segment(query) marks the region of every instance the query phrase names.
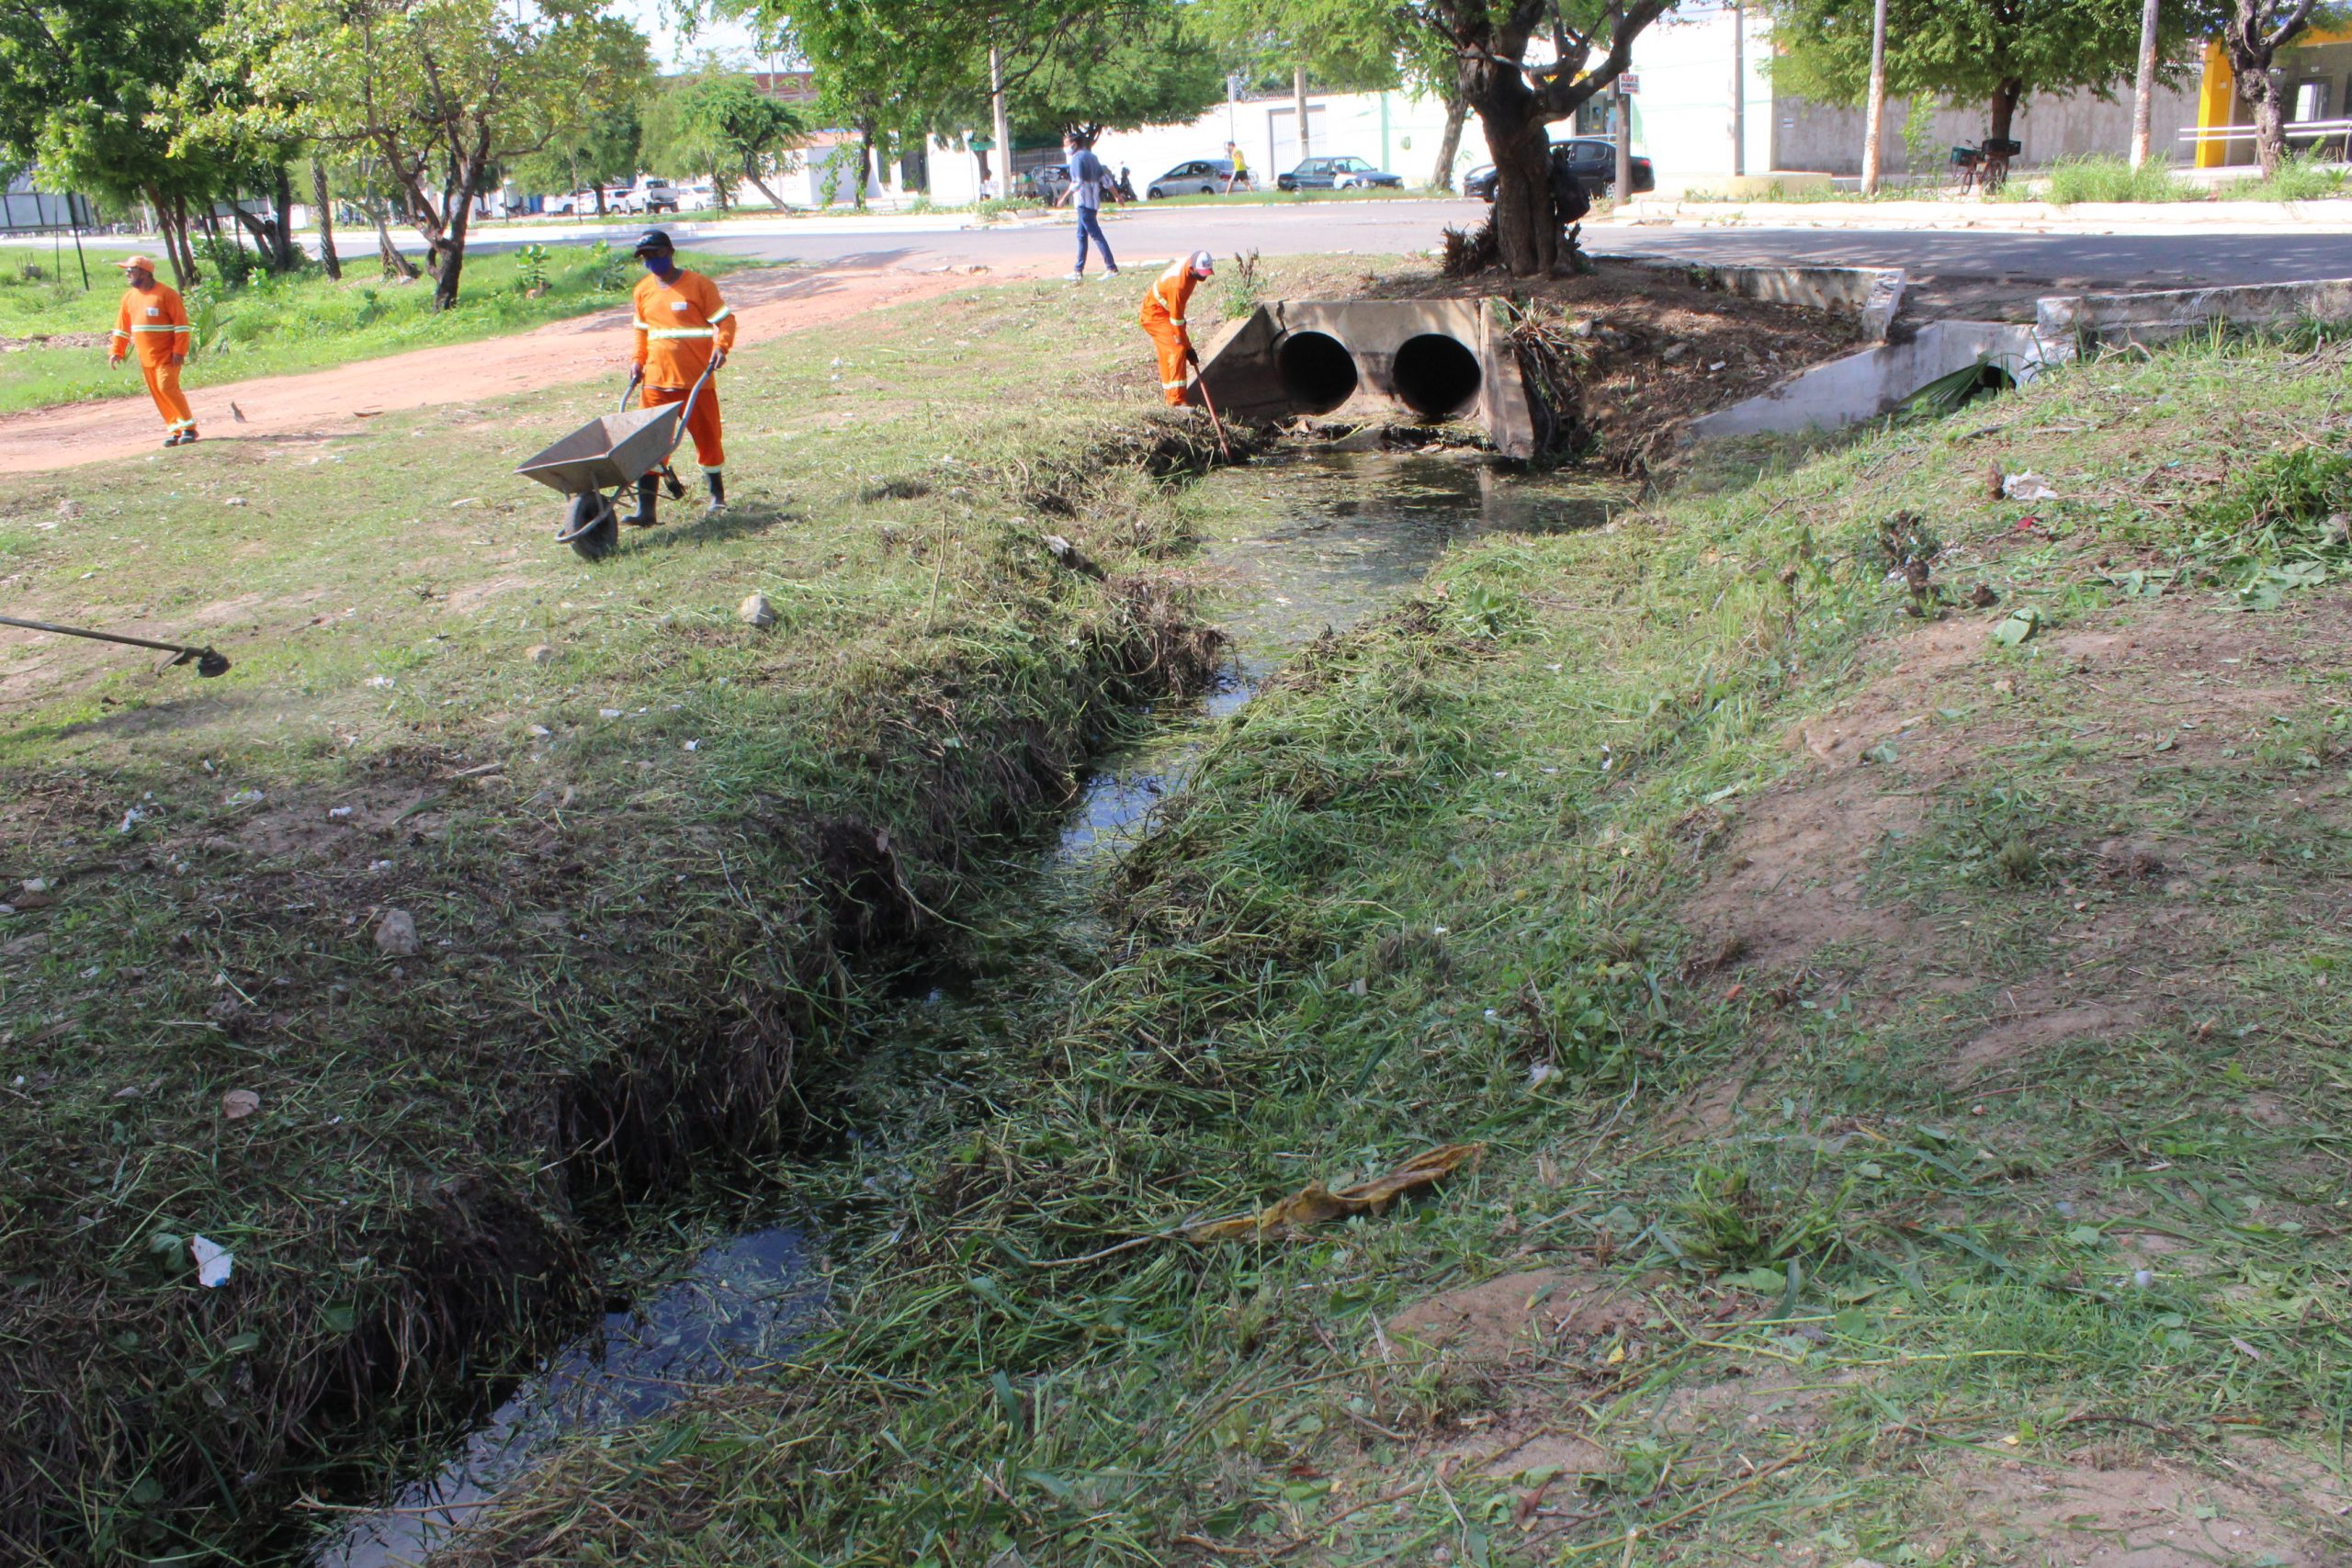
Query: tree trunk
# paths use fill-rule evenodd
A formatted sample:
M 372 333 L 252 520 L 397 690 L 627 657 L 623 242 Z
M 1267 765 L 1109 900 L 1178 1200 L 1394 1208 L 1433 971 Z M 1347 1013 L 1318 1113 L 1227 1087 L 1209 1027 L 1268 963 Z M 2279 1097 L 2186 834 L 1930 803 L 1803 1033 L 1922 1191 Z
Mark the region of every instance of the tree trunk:
M 296 254 L 291 228 L 292 188 L 288 168 L 282 163 L 276 167 L 274 195 L 276 209 L 274 270 L 281 275 L 290 273 L 296 265 Z
M 331 194 L 323 161 L 313 156 L 311 164 L 312 191 L 319 230 L 319 257 L 326 276 L 332 280 L 340 281 L 342 277 L 341 263 L 334 243 Z
M 599 183 L 594 188 L 597 216 L 601 219 L 608 216 L 605 200 L 605 190 Z
M 2240 76 L 2241 91 L 2248 99 L 2255 113 L 2257 157 L 2264 179 L 2277 176 L 2284 159 L 2283 100 L 2266 66 L 2260 73 Z
M 189 287 L 201 285 L 202 276 L 195 259 L 185 196 L 176 194 L 172 198 L 171 231 L 167 239 L 167 244 L 175 240 L 180 258 L 175 265 L 183 271 Z
M 452 308 L 458 302 L 459 281 L 463 265 L 464 248 L 471 215 L 472 201 L 470 191 L 458 205 L 456 215 L 444 239 L 435 245 L 441 264 L 435 271 L 435 282 L 432 307 L 436 312 Z
M 388 218 L 382 203 L 376 203 L 368 208 L 378 237 L 380 261 L 385 277 L 413 281 L 419 275 L 419 270 L 399 249 L 390 234 Z
M 779 214 L 787 211 L 786 205 L 766 183 L 756 171 L 756 164 L 754 161 L 747 159 L 744 170 L 745 176 L 773 206 Z
M 2023 83 L 2013 80 L 2002 83 L 1992 96 L 1989 107 L 1990 116 L 1989 139 L 1998 141 L 2010 141 L 2014 116 L 2023 93 Z
M 152 185 L 144 187 L 146 198 L 155 213 L 157 233 L 174 276 L 175 287 L 184 292 L 191 284 L 181 251 L 173 237 L 170 209 L 159 190 Z
M 872 171 L 876 133 L 876 127 L 869 120 L 858 125 L 860 157 L 854 198 L 855 210 L 862 213 L 865 210 L 866 186 Z
M 1498 251 L 1505 267 L 1516 277 L 1547 276 L 1557 258 L 1559 232 L 1550 183 L 1548 138 L 1544 122 L 1536 118 L 1521 89 L 1515 95 L 1506 88 L 1477 107 L 1496 175 L 1494 222 Z
M 1458 96 L 1448 97 L 1446 104 L 1446 116 L 1431 181 L 1432 189 L 1453 189 L 1453 166 L 1458 154 L 1461 134 L 1468 110 L 1468 104 Z
M 2162 0 L 2143 0 L 2140 43 L 2135 77 L 2133 119 L 2130 157 L 2131 166 L 2137 171 L 2148 163 L 2153 148 L 2153 104 L 2158 60 L 2158 35 Z

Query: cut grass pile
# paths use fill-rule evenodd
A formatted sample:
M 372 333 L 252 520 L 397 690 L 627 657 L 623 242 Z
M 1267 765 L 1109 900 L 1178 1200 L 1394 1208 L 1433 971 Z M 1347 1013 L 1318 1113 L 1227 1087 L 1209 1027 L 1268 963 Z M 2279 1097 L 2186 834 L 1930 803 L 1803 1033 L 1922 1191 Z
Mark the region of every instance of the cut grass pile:
M 514 463 L 605 406 L 594 388 L 384 418 L 346 437 L 209 443 L 166 469 L 138 461 L 20 482 L 0 510 L 0 592 L 14 614 L 213 642 L 235 661 L 218 681 L 152 670 L 152 655 L 10 631 L 0 643 L 0 1557 L 11 1562 L 208 1561 L 253 1541 L 290 1483 L 312 1483 L 359 1427 L 390 1431 L 454 1377 L 484 1377 L 596 1298 L 588 1205 L 727 1173 L 799 1122 L 798 1090 L 835 1074 L 867 962 L 929 938 L 1069 792 L 1073 769 L 1135 700 L 1203 680 L 1210 655 L 1152 568 L 1178 536 L 1161 475 L 1204 460 L 1205 438 L 1145 413 L 1157 390 L 1124 296 L 1022 285 L 865 317 L 739 355 L 725 374 L 733 508 L 706 518 L 690 502 L 594 568 L 551 541 L 557 498 L 510 475 Z M 1042 535 L 1074 538 L 1106 581 L 1056 566 Z M 233 1256 L 226 1285 L 198 1282 L 197 1236 Z M 763 630 L 737 615 L 755 591 L 776 617 Z
M 531 297 L 516 252 L 468 257 L 458 306 L 435 313 L 429 276 L 405 284 L 379 277 L 372 251 L 350 258 L 340 284 L 311 269 L 289 277 L 259 276 L 242 288 L 198 288 L 187 301 L 198 345 L 183 374 L 190 388 L 332 366 L 423 347 L 478 341 L 598 310 L 622 309 L 641 269 L 625 252 L 599 245 L 547 246 L 544 292 Z M 28 276 L 21 257 L 0 254 L 0 412 L 138 393 L 141 387 L 135 364 L 109 369 L 106 352 L 122 288 L 110 261 L 92 258 L 92 288 L 82 290 L 77 270 L 58 277 L 46 254 L 36 260 L 40 276 Z M 717 276 L 745 265 L 744 260 L 685 251 L 681 264 Z
M 2347 1360 L 2344 1032 L 2352 747 L 2346 344 L 2216 343 L 2086 367 L 1718 496 L 1672 502 L 1590 536 L 1477 546 L 1383 624 L 1317 645 L 1235 720 L 1124 871 L 1106 972 L 998 1026 L 875 1052 L 846 1112 L 870 1137 L 854 1156 L 793 1172 L 844 1216 L 838 1315 L 786 1374 L 719 1391 L 633 1437 L 574 1444 L 447 1565 L 1365 1562 L 2038 1564 L 2133 1549 L 2132 1563 L 2342 1562 Z M 1485 1162 L 1379 1215 L 1238 1243 L 1190 1244 L 1182 1228 L 1469 1140 Z M 1997 501 L 1987 475 L 2031 469 L 2059 499 Z

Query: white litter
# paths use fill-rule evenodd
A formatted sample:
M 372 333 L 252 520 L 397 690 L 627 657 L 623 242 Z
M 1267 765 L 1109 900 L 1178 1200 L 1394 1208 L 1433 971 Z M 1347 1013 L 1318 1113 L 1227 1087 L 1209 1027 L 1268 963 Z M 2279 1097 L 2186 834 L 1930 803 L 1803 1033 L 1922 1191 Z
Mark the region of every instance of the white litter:
M 130 834 L 145 818 L 145 813 L 134 807 L 127 810 L 117 830 L 119 834 Z
M 255 805 L 260 804 L 266 798 L 264 792 L 258 789 L 245 789 L 235 792 L 227 797 L 226 804 L 232 806 Z
M 190 1237 L 190 1249 L 197 1266 L 199 1285 L 209 1288 L 217 1288 L 225 1285 L 231 1278 L 233 1260 L 231 1251 L 201 1235 Z
M 2005 499 L 2026 502 L 2053 501 L 2059 499 L 2058 493 L 2044 476 L 2029 470 L 2016 474 L 2003 476 L 2000 491 Z
M 354 813 L 354 807 L 347 806 L 330 807 L 328 814 L 331 819 L 340 820 L 349 818 Z

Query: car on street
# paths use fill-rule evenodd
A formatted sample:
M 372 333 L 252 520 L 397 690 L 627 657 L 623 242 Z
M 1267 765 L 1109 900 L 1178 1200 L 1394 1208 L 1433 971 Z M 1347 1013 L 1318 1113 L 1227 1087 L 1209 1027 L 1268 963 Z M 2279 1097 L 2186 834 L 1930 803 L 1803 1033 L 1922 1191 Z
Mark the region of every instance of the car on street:
M 1608 194 L 1615 180 L 1615 144 L 1606 137 L 1572 138 L 1552 143 L 1552 157 L 1567 161 L 1591 195 Z M 1496 171 L 1492 165 L 1480 165 L 1464 178 L 1463 195 L 1491 202 L 1494 198 Z M 1655 170 L 1650 158 L 1636 155 L 1631 161 L 1631 186 L 1634 195 L 1656 190 Z
M 657 176 L 645 176 L 634 186 L 613 194 L 617 199 L 617 211 L 629 214 L 646 214 L 664 211 L 675 214 L 679 209 L 678 197 L 670 181 Z M 608 208 L 614 204 L 612 198 L 608 197 Z
M 546 215 L 594 215 L 596 211 L 596 192 L 591 188 L 549 197 L 545 199 L 541 212 Z
M 1234 190 L 1254 190 L 1253 178 L 1245 171 L 1237 177 L 1233 175 L 1231 161 L 1226 158 L 1189 160 L 1173 167 L 1147 185 L 1144 194 L 1148 199 L 1191 195 L 1225 194 L 1228 178 L 1232 180 Z
M 1071 181 L 1066 165 L 1061 164 L 1040 164 L 1023 173 L 1018 183 L 1024 186 L 1027 194 L 1040 200 L 1053 203 L 1069 188 Z
M 1390 188 L 1402 190 L 1404 183 L 1402 176 L 1378 170 L 1359 156 L 1336 156 L 1329 157 L 1309 157 L 1277 177 L 1278 187 L 1284 191 L 1317 189 Z

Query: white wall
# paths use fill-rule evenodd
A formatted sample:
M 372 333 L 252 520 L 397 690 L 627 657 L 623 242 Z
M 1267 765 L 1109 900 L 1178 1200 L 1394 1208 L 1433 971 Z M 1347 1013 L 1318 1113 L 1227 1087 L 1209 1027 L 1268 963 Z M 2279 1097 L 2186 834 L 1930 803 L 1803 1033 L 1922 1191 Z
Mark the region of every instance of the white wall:
M 1671 192 L 1696 177 L 1719 179 L 1735 173 L 1733 93 L 1735 35 L 1733 11 L 1726 7 L 1672 12 L 1636 39 L 1632 63 L 1638 81 L 1634 117 L 1634 151 L 1653 159 L 1660 190 Z M 1772 100 L 1766 62 L 1770 53 L 1769 24 L 1759 6 L 1749 6 L 1745 19 L 1745 167 L 1750 175 L 1766 172 L 1771 158 Z

